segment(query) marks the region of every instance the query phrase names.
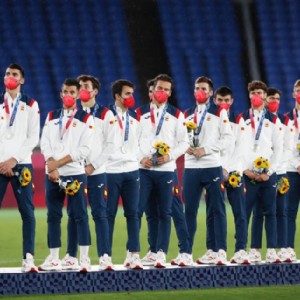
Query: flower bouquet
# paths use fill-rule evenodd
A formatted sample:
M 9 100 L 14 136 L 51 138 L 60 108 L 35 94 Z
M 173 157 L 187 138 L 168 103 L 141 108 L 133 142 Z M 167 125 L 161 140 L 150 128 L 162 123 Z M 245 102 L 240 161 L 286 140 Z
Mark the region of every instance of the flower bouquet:
M 197 128 L 197 124 L 196 124 L 193 122 L 189 121 L 185 123 L 187 128 L 188 135 L 190 143 L 191 148 L 192 147 L 193 147 L 197 146 L 195 145 L 194 132 Z
M 298 152 L 299 156 L 300 154 L 300 143 L 298 143 L 296 148 Z
M 258 174 L 268 173 L 268 172 L 270 169 L 270 162 L 266 159 L 262 157 L 260 157 L 256 159 L 253 164 L 253 171 Z
M 72 196 L 76 194 L 80 188 L 81 184 L 76 178 L 76 180 L 72 180 L 62 181 L 60 178 L 58 182 L 58 183 L 61 189 L 64 190 L 67 195 L 71 195 Z
M 17 176 L 20 183 L 22 187 L 24 187 L 28 185 L 31 181 L 32 177 L 30 170 L 26 167 L 24 167 L 18 171 L 14 172 L 15 176 Z
M 169 152 L 170 147 L 165 143 L 160 141 L 154 144 L 154 152 L 151 159 L 153 163 L 153 165 L 157 165 L 157 158 L 160 156 L 167 155 Z
M 241 184 L 242 177 L 240 172 L 236 171 L 232 171 L 231 173 L 230 171 L 227 182 L 227 186 L 233 188 L 239 187 Z
M 278 182 L 277 187 L 277 191 L 281 194 L 286 194 L 288 191 L 290 187 L 289 181 L 288 178 L 284 177 L 281 177 L 279 181 Z

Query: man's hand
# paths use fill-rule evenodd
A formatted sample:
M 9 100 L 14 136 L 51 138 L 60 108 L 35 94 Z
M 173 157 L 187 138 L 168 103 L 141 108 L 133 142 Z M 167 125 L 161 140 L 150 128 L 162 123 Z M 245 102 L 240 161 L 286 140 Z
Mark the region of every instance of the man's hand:
M 151 168 L 153 165 L 152 161 L 147 157 L 144 157 L 140 162 L 143 167 L 147 168 Z
M 264 182 L 269 180 L 269 175 L 265 174 L 267 173 L 264 173 L 256 175 L 255 180 L 255 181 L 260 182 Z
M 92 164 L 87 164 L 89 165 L 85 166 L 85 171 L 86 175 L 91 175 L 93 173 L 95 169 Z
M 244 176 L 245 174 L 248 178 L 252 180 L 252 179 L 257 180 L 255 179 L 257 175 L 257 174 L 252 171 L 253 170 L 247 169 L 243 172 L 244 174 Z
M 5 161 L 0 163 L 0 174 L 2 174 L 8 176 L 13 176 L 13 172 L 12 170 L 17 164 L 17 160 L 13 157 Z
M 229 177 L 229 174 L 227 170 L 223 168 L 222 171 L 223 169 L 223 175 L 224 181 L 227 181 Z
M 188 153 L 186 154 L 193 155 L 194 148 L 193 147 L 189 147 L 187 151 L 185 152 Z
M 55 182 L 57 182 L 58 181 L 60 176 L 58 171 L 56 170 L 55 170 L 50 173 L 48 173 L 48 177 L 50 181 Z
M 49 160 L 46 163 L 48 171 L 48 173 L 50 173 L 59 168 L 59 164 L 58 161 L 57 161 L 53 159 Z
M 205 151 L 206 150 L 202 147 L 200 148 L 199 146 L 198 148 L 194 148 L 193 151 L 193 155 L 198 159 L 199 159 L 206 154 Z
M 164 154 L 166 155 L 159 155 L 157 158 L 157 164 L 160 165 L 166 163 L 170 161 L 170 158 L 168 154 Z

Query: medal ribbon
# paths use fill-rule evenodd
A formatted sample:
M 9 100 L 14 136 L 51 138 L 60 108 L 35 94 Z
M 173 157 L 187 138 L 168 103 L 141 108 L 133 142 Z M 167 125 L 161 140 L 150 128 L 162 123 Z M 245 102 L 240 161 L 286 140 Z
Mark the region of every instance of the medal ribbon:
M 199 121 L 199 123 L 197 128 L 194 132 L 194 136 L 199 136 L 201 132 L 203 124 L 204 123 L 207 112 L 210 106 L 210 103 L 208 103 L 205 107 L 205 109 Z M 196 124 L 198 123 L 197 119 L 198 113 L 197 108 L 198 110 L 198 106 L 196 106 L 194 114 L 194 123 Z
M 60 140 L 62 140 L 64 135 L 68 129 L 70 125 L 73 120 L 78 109 L 77 110 L 77 106 L 74 110 L 73 114 L 71 116 L 68 120 L 66 124 L 65 128 L 62 128 L 63 112 L 65 111 L 62 109 L 59 120 L 59 128 L 60 136 Z
M 253 111 L 251 107 L 249 110 L 249 112 L 253 134 L 254 135 L 255 134 L 255 140 L 255 144 L 257 144 L 260 137 L 261 132 L 262 130 L 263 122 L 265 118 L 266 110 L 264 109 L 262 113 L 262 114 L 258 127 L 256 134 L 255 133 L 255 125 L 253 114 Z
M 9 127 L 12 127 L 15 119 L 16 115 L 20 100 L 21 96 L 21 94 L 19 94 L 16 100 L 16 103 L 13 109 L 11 116 L 10 115 L 10 111 L 9 107 L 8 100 L 7 98 L 4 99 L 5 111 L 8 117 L 10 117 L 9 122 Z
M 298 119 L 297 113 L 295 108 L 293 109 L 294 125 L 295 126 L 298 136 L 298 141 L 300 141 L 300 135 L 299 130 L 298 121 L 297 117 Z
M 168 104 L 165 104 L 165 106 L 163 110 L 162 114 L 160 118 L 158 126 L 157 125 L 155 136 L 158 136 L 161 130 L 164 120 L 167 110 L 168 106 Z M 150 108 L 150 116 L 153 129 L 155 130 L 155 122 L 154 109 L 152 108 Z
M 114 106 L 113 109 L 118 121 L 119 127 L 121 131 L 122 136 L 124 135 L 124 142 L 126 142 L 128 141 L 129 133 L 129 112 L 127 109 L 126 113 L 126 117 L 125 130 L 125 134 L 124 134 L 124 130 L 122 121 L 118 114 L 116 110 L 116 106 Z

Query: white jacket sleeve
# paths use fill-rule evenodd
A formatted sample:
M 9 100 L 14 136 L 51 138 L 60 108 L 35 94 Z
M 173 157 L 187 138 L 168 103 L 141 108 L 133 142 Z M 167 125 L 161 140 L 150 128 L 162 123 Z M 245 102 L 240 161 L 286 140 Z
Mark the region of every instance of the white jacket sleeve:
M 72 161 L 76 162 L 77 161 L 81 161 L 87 158 L 88 155 L 92 146 L 93 137 L 95 129 L 93 117 L 90 115 L 87 120 L 86 123 L 83 123 L 84 127 L 84 129 L 81 134 L 79 147 L 76 149 L 72 149 L 70 155 L 72 159 Z
M 40 129 L 40 116 L 39 107 L 37 101 L 33 101 L 35 102 L 27 109 L 29 110 L 28 121 L 27 135 L 26 139 L 22 145 L 16 149 L 16 152 L 12 154 L 12 157 L 17 158 L 15 159 L 19 162 L 23 160 L 31 154 L 34 148 L 38 145 L 39 141 Z

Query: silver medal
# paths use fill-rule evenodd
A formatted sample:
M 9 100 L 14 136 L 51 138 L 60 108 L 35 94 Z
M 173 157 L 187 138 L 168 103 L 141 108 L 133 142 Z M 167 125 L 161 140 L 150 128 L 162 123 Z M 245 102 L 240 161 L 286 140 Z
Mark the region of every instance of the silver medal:
M 62 143 L 58 143 L 56 147 L 56 150 L 59 152 L 63 152 L 64 148 L 64 145 Z
M 12 133 L 8 132 L 6 134 L 6 139 L 12 139 L 13 135 Z
M 259 148 L 259 145 L 258 144 L 254 144 L 253 149 L 254 152 L 257 152 Z
M 126 154 L 125 153 L 127 152 L 127 148 L 124 144 L 121 148 L 122 153 Z

